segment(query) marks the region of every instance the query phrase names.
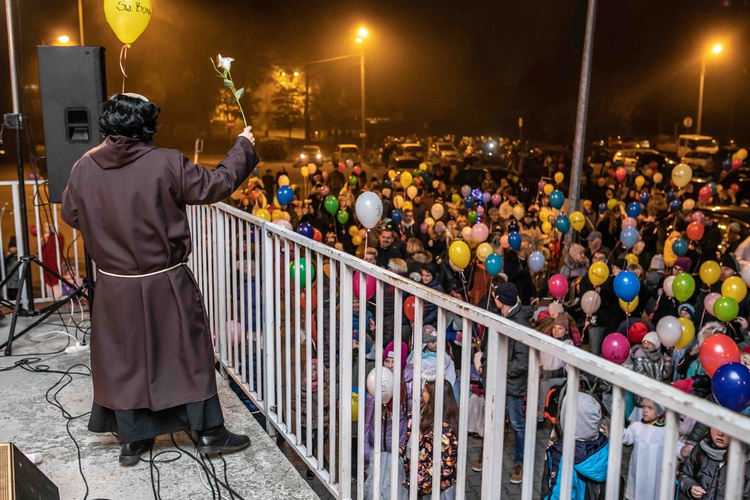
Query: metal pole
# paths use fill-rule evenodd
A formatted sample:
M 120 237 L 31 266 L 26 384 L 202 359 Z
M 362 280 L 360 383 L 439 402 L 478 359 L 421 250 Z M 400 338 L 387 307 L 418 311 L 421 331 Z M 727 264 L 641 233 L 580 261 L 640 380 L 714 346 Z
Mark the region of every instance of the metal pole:
M 11 83 L 12 105 L 13 112 L 11 116 L 5 115 L 6 127 L 9 121 L 15 127 L 16 133 L 17 169 L 19 200 L 19 205 L 22 233 L 20 237 L 22 241 L 21 248 L 24 256 L 30 256 L 30 250 L 28 232 L 28 226 L 26 202 L 23 152 L 21 136 L 22 132 L 23 120 L 20 110 L 19 85 L 18 78 L 15 45 L 15 35 L 13 23 L 12 0 L 6 0 L 6 19 L 9 55 L 9 66 Z M 30 312 L 34 311 L 33 285 L 30 269 L 26 269 L 24 277 L 27 300 L 27 308 Z
M 579 89 L 573 157 L 571 171 L 569 198 L 570 202 L 569 207 L 570 211 L 578 210 L 580 203 L 580 193 L 583 153 L 585 137 L 588 100 L 590 81 L 591 62 L 593 51 L 594 30 L 596 10 L 596 0 L 589 0 L 588 5 L 581 78 Z
M 78 0 L 78 6 L 79 28 L 79 36 L 80 46 L 85 46 L 84 39 L 83 15 L 82 0 Z
M 696 134 L 701 135 L 702 114 L 703 108 L 703 102 L 704 86 L 705 74 L 706 60 L 705 55 L 702 57 L 700 78 L 699 93 L 698 109 L 697 120 L 697 125 Z
M 309 94 L 310 90 L 309 73 L 310 65 L 306 64 L 304 69 L 305 75 L 305 94 L 304 109 L 305 131 L 305 140 L 310 140 L 311 132 L 311 124 L 309 108 Z
M 361 54 L 361 122 L 362 146 L 361 157 L 364 158 L 366 157 L 366 135 L 365 102 L 365 55 L 363 50 Z

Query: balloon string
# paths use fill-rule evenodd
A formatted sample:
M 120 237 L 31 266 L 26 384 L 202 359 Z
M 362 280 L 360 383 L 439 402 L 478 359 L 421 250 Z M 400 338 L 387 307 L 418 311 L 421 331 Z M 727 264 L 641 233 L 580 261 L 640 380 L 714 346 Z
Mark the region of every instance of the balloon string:
M 119 61 L 121 71 L 123 76 L 122 81 L 122 93 L 126 92 L 125 91 L 125 79 L 128 77 L 125 70 L 127 57 L 127 50 L 130 44 L 124 44 L 121 49 Z

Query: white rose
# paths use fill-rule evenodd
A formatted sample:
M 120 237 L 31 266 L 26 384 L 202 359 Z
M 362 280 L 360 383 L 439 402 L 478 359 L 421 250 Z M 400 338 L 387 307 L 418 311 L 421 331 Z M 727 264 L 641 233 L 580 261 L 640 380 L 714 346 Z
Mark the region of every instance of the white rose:
M 218 64 L 219 68 L 225 69 L 226 71 L 230 71 L 231 69 L 231 64 L 234 60 L 233 58 L 229 57 L 223 57 L 219 54 L 217 58 L 218 60 Z

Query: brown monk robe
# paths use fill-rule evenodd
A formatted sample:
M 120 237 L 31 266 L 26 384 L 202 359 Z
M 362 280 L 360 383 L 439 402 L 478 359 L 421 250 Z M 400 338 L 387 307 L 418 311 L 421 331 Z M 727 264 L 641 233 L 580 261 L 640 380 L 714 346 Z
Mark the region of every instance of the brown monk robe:
M 213 171 L 194 164 L 178 151 L 158 148 L 151 142 L 118 135 L 108 135 L 102 144 L 88 152 L 74 165 L 63 198 L 62 218 L 71 226 L 80 230 L 88 252 L 98 269 L 92 317 L 91 356 L 95 402 L 88 428 L 96 432 L 117 431 L 121 442 L 130 443 L 181 430 L 225 429 L 217 394 L 210 329 L 201 293 L 189 268 L 185 265 L 192 247 L 185 205 L 214 203 L 226 198 L 248 177 L 258 161 L 248 128 L 237 140 L 225 159 Z M 126 452 L 123 444 L 121 463 Z

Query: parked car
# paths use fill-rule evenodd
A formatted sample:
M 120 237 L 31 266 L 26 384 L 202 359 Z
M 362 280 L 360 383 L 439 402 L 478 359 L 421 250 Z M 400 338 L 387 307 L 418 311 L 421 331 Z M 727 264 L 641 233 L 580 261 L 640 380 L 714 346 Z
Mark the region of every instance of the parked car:
M 304 145 L 295 160 L 295 167 L 299 167 L 307 165 L 310 163 L 315 163 L 319 168 L 323 163 L 323 156 L 320 147 L 316 145 Z
M 632 137 L 615 136 L 613 137 L 609 137 L 607 143 L 607 147 L 612 151 L 623 149 L 647 149 L 651 147 L 649 139 Z
M 429 154 L 430 159 L 434 161 L 439 162 L 442 158 L 446 158 L 451 164 L 457 164 L 462 161 L 461 154 L 453 144 L 449 142 L 435 142 L 437 143 L 432 143 Z
M 656 150 L 648 149 L 631 148 L 629 149 L 619 149 L 614 155 L 612 161 L 614 163 L 619 163 L 627 169 L 628 173 L 630 173 L 637 167 L 639 156 L 643 154 L 648 154 L 657 155 L 660 153 Z
M 689 165 L 692 168 L 704 168 L 707 166 L 709 159 L 713 157 L 712 153 L 707 152 L 703 152 L 689 151 L 681 158 L 681 163 Z
M 399 155 L 402 156 L 411 156 L 420 160 L 421 161 L 423 160 L 425 153 L 423 148 L 420 143 L 404 143 L 398 147 Z
M 398 172 L 403 171 L 407 171 L 411 172 L 415 170 L 419 170 L 420 165 L 421 161 L 413 156 L 408 155 L 406 156 L 391 157 L 390 167 Z
M 336 165 L 341 162 L 345 162 L 346 160 L 351 159 L 355 163 L 359 163 L 361 160 L 359 152 L 358 146 L 353 144 L 338 144 L 332 155 L 332 163 Z

